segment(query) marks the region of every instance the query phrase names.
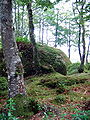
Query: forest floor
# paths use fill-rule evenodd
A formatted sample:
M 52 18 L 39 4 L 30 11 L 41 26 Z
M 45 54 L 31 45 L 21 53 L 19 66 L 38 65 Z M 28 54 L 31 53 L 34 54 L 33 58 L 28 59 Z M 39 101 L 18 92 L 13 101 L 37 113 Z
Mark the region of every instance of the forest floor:
M 81 111 L 90 110 L 90 73 L 85 73 L 72 75 L 68 76 L 64 76 L 58 73 L 54 73 L 52 74 L 47 74 L 42 76 L 38 76 L 30 78 L 27 78 L 26 82 L 27 86 L 27 91 L 28 95 L 34 97 L 32 98 L 36 99 L 41 105 L 42 103 L 46 105 L 46 110 L 42 111 L 41 111 L 35 115 L 34 114 L 30 120 L 72 120 L 72 116 L 74 116 L 74 114 L 77 114 L 77 118 L 79 116 L 80 118 Z M 80 120 L 89 120 L 84 118 Z M 51 108 L 51 112 L 50 110 Z
M 23 117 L 24 116 L 19 117 L 19 119 L 26 120 L 77 120 L 72 118 L 74 118 L 77 116 L 78 120 L 80 119 L 78 118 L 83 116 L 84 117 L 79 120 L 90 120 L 84 118 L 87 114 L 89 114 L 89 118 L 90 118 L 90 73 L 86 73 L 70 75 L 65 76 L 58 73 L 53 73 L 49 74 L 45 74 L 40 76 L 31 76 L 27 78 L 25 78 L 26 88 L 28 96 L 32 98 L 39 103 L 37 104 L 40 105 L 40 110 L 37 111 L 39 112 L 27 118 Z M 0 103 L 3 103 L 7 99 L 1 98 L 0 99 Z M 84 112 L 87 111 L 89 110 L 89 113 L 86 113 Z M 0 104 L 1 105 L 3 104 Z

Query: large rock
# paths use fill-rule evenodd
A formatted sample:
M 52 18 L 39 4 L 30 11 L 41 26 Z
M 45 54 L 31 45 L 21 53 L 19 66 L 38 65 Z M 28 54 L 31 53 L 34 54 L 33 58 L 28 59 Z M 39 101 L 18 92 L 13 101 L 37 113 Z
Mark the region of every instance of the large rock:
M 38 50 L 38 54 L 40 65 L 39 73 L 41 74 L 45 73 L 49 73 L 55 71 L 60 73 L 64 75 L 66 75 L 67 72 L 66 67 L 71 63 L 69 59 L 61 50 L 57 49 L 44 45 L 43 46 L 41 45 L 37 45 Z M 36 74 L 36 70 L 34 65 L 33 64 L 33 48 L 32 44 L 28 43 L 21 42 L 17 42 L 17 43 L 19 50 L 20 54 L 23 64 L 25 73 L 25 77 L 27 76 Z M 0 52 L 1 55 L 3 53 L 1 52 Z M 3 76 L 1 75 L 0 75 L 0 76 Z M 0 73 L 1 74 L 3 73 Z

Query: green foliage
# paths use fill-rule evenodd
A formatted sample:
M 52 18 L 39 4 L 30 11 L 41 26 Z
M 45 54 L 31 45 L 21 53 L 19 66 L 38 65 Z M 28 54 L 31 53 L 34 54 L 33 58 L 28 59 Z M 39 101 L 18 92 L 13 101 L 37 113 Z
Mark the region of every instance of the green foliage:
M 75 109 L 76 113 L 71 115 L 72 116 L 72 120 L 90 120 L 90 110 L 84 111 L 80 111 L 82 110 Z
M 25 96 L 19 95 L 18 95 L 14 97 L 15 105 L 16 103 L 15 109 L 17 110 L 14 111 L 14 115 L 17 116 L 22 116 L 27 117 L 37 113 L 40 109 L 40 104 L 38 104 L 38 102 L 33 98 Z M 17 113 L 17 111 L 18 111 L 18 112 Z
M 49 8 L 53 8 L 54 6 L 54 4 L 49 0 L 43 0 L 45 1 L 41 0 L 36 0 L 36 4 L 37 6 L 41 6 L 42 9 L 45 8 L 43 9 L 47 8 L 45 9 Z
M 0 77 L 0 96 L 6 96 L 7 95 L 8 85 L 7 79 L 4 77 Z
M 48 111 L 45 111 L 44 113 L 43 111 L 44 117 L 42 120 L 52 120 L 48 118 L 52 118 L 55 116 L 52 112 Z M 51 117 L 49 117 L 49 116 L 50 116 Z
M 58 83 L 57 84 L 58 90 L 57 91 L 58 93 L 62 93 L 65 92 L 66 88 L 67 87 L 63 84 L 65 83 L 60 82 Z
M 8 83 L 6 78 L 4 77 L 0 77 L 0 90 L 7 90 L 8 86 Z
M 13 115 L 13 111 L 15 111 L 15 107 L 14 109 L 15 104 L 12 98 L 11 97 L 8 101 L 7 99 L 7 102 L 5 106 L 4 105 L 4 109 L 3 107 L 2 110 L 0 111 L 2 111 L 0 115 L 0 120 L 20 120 L 18 119 Z
M 87 72 L 90 72 L 90 63 L 86 63 L 85 66 L 85 70 L 83 71 Z
M 19 42 L 24 42 L 26 43 L 30 42 L 27 37 L 16 37 L 16 41 Z
M 80 72 L 78 72 L 80 67 L 80 63 L 72 63 L 74 64 L 70 64 L 67 69 L 67 74 L 70 75 L 78 73 Z M 84 65 L 84 72 L 88 73 L 89 71 L 90 73 L 90 63 L 88 63 Z
M 72 63 L 74 64 L 70 64 L 67 69 L 68 72 L 67 73 L 68 75 L 72 75 L 73 74 L 78 73 L 78 70 L 80 66 L 80 63 Z

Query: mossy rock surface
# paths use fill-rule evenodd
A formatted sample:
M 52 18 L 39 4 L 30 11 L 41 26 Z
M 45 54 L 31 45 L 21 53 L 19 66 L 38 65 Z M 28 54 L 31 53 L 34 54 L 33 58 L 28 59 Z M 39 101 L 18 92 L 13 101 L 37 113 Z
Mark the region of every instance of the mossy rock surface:
M 44 46 L 37 44 L 38 54 L 40 64 L 39 69 L 39 74 L 48 73 L 54 72 L 55 71 L 60 73 L 64 75 L 68 74 L 67 73 L 67 69 L 66 71 L 68 65 L 72 63 L 70 61 L 69 59 L 61 50 L 50 47 L 46 45 L 42 45 Z M 34 65 L 33 64 L 33 47 L 31 43 L 17 42 L 17 43 L 19 50 L 23 65 L 24 66 L 25 76 L 26 77 L 30 75 L 35 75 L 36 73 L 36 69 Z M 5 66 L 4 64 L 6 63 L 3 63 L 3 65 L 2 64 L 3 61 L 0 61 L 1 68 L 0 69 L 0 75 L 1 77 L 4 73 L 5 74 Z M 3 60 L 2 51 L 0 51 L 0 55 Z M 4 67 L 4 72 L 3 70 Z M 3 66 L 3 68 L 1 67 Z

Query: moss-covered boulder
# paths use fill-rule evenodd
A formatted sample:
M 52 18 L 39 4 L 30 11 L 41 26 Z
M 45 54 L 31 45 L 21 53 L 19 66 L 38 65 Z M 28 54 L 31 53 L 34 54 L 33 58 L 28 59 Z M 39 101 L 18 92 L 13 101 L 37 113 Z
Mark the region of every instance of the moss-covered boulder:
M 38 51 L 38 55 L 40 64 L 39 69 L 39 74 L 48 73 L 50 73 L 54 71 L 58 72 L 64 75 L 66 75 L 67 71 L 66 72 L 66 67 L 71 63 L 69 59 L 61 50 L 50 47 L 46 45 L 42 45 L 44 46 L 38 44 L 37 47 Z M 33 64 L 33 47 L 31 43 L 19 42 L 17 42 L 18 47 L 20 52 L 20 54 L 23 64 L 25 73 L 25 77 L 27 76 L 36 74 L 36 69 L 34 65 Z M 4 71 L 2 71 L 3 69 L 1 68 L 2 73 L 0 73 L 2 75 Z M 0 63 L 1 65 L 2 63 L 2 62 Z
M 66 75 L 67 71 L 66 69 L 69 64 L 71 63 L 69 59 L 65 54 L 65 53 L 58 49 L 52 48 L 54 47 L 50 47 L 46 45 L 41 46 L 43 45 L 38 45 L 38 46 L 39 55 L 40 63 L 46 65 L 47 67 L 48 64 L 52 66 L 56 72 L 58 72 L 64 75 Z

